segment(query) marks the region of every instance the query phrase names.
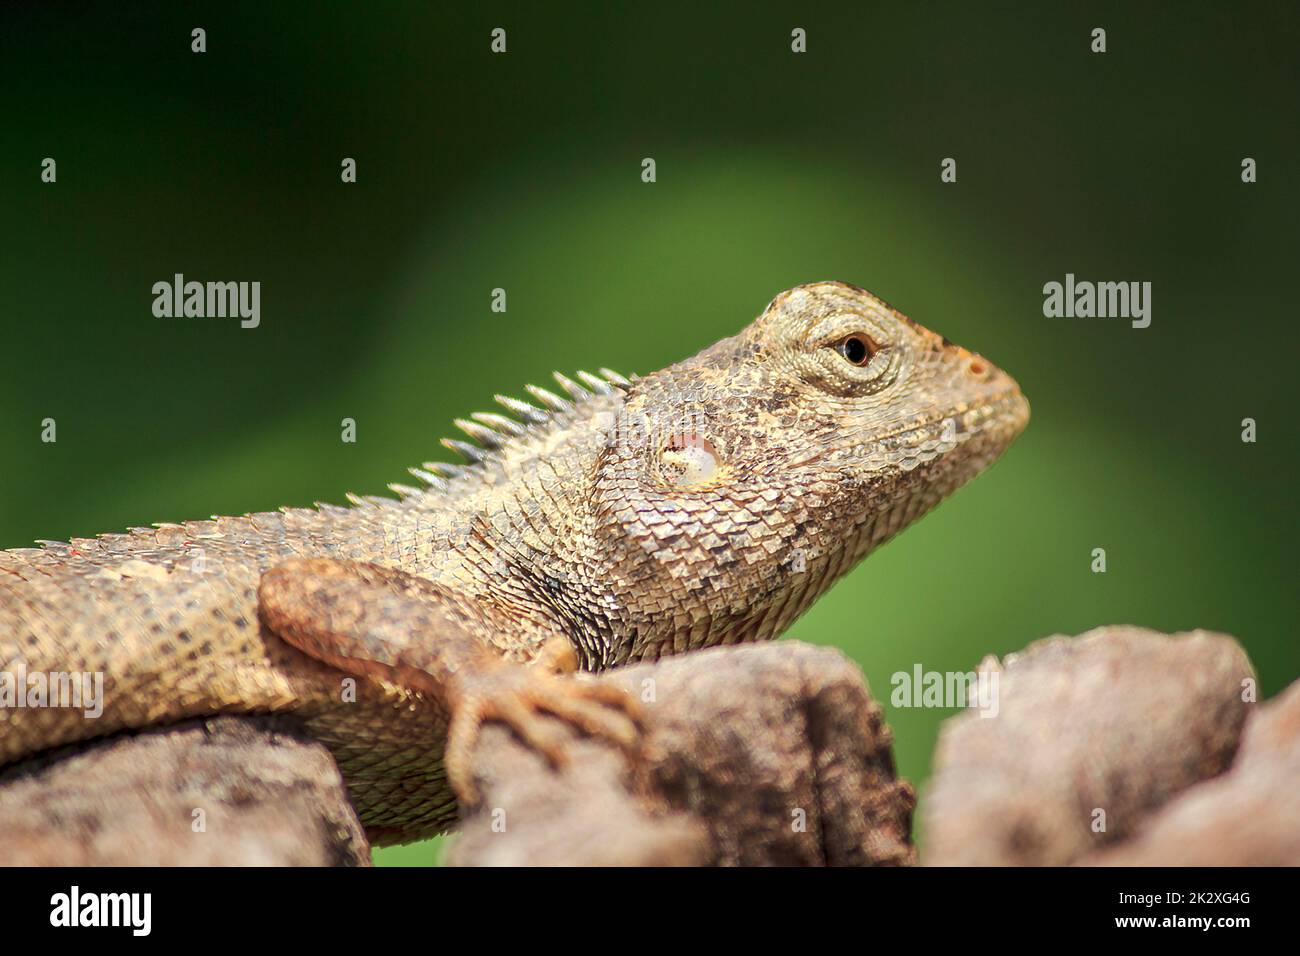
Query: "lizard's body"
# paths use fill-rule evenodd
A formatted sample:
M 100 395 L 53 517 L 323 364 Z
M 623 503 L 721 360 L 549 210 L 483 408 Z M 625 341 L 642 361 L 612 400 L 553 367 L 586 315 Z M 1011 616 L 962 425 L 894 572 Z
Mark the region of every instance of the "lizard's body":
M 835 282 L 783 292 L 752 327 L 675 366 L 638 380 L 585 377 L 586 389 L 562 379 L 569 398 L 542 397 L 546 412 L 514 406 L 524 426 L 491 415 L 463 425 L 485 450 L 466 449 L 471 465 L 421 474 L 429 488 L 398 488 L 400 498 L 192 522 L 0 553 L 0 672 L 103 672 L 104 715 L 89 721 L 77 710 L 0 708 L 0 764 L 89 737 L 220 713 L 292 712 L 334 752 L 363 822 L 379 842 L 417 838 L 446 828 L 456 815 L 442 760 L 454 698 L 441 690 L 472 671 L 463 655 L 440 658 L 444 630 L 520 663 L 532 660 L 557 636 L 568 639 L 586 671 L 700 647 L 775 637 L 859 559 L 991 462 L 1023 427 L 1028 409 L 1014 382 L 982 360 L 909 322 L 866 293 Z M 358 581 L 341 559 L 377 567 L 384 580 Z M 388 569 L 412 587 L 388 604 Z M 360 676 L 353 703 L 339 668 Z M 872 352 L 859 369 L 857 335 L 867 339 Z M 352 600 L 357 611 L 342 624 L 339 607 Z M 812 344 L 819 329 L 841 338 Z

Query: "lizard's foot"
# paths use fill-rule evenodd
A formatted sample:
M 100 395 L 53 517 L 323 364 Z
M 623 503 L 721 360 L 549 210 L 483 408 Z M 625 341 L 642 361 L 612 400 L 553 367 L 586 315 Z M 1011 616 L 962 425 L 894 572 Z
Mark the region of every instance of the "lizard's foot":
M 629 755 L 636 753 L 640 738 L 641 710 L 634 698 L 616 687 L 565 676 L 568 666 L 563 654 L 548 655 L 546 651 L 534 667 L 504 662 L 466 678 L 455 694 L 444 762 L 450 783 L 464 805 L 475 805 L 480 798 L 473 777 L 471 756 L 483 723 L 494 719 L 506 724 L 525 744 L 542 755 L 556 769 L 566 764 L 566 733 L 542 715 L 547 713 L 589 736 L 612 742 Z

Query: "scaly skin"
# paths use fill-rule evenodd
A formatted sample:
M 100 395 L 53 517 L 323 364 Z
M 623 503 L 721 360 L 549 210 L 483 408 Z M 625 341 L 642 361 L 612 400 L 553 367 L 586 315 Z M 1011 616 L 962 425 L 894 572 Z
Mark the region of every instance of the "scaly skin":
M 782 292 L 749 328 L 683 362 L 630 382 L 612 374 L 583 377 L 585 388 L 557 375 L 567 399 L 534 390 L 546 411 L 504 399 L 521 422 L 490 415 L 459 423 L 479 445 L 452 443 L 471 463 L 412 470 L 428 487 L 392 486 L 401 499 L 353 498 L 353 507 L 322 506 L 183 523 L 0 553 L 0 669 L 104 673 L 105 712 L 93 721 L 76 709 L 0 709 L 0 765 L 86 738 L 219 713 L 291 712 L 335 754 L 363 824 L 378 843 L 406 841 L 442 831 L 456 818 L 446 763 L 464 797 L 473 790 L 466 765 L 481 720 L 502 719 L 545 751 L 552 745 L 534 712 L 555 712 L 589 731 L 625 740 L 615 701 L 602 700 L 589 683 L 519 666 L 565 645 L 586 671 L 700 648 L 776 637 L 859 560 L 991 463 L 1026 425 L 1029 408 L 1014 381 L 982 359 L 922 328 L 864 290 L 827 281 Z

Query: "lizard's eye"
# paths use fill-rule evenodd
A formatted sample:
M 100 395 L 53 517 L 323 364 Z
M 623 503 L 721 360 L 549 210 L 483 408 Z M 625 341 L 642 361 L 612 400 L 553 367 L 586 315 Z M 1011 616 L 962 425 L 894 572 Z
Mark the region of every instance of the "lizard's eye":
M 897 341 L 890 335 L 888 323 L 851 312 L 833 314 L 814 324 L 802 334 L 801 351 L 812 360 L 803 365 L 803 373 L 810 383 L 837 395 L 859 395 L 872 394 L 890 386 L 907 363 L 908 353 L 906 339 L 900 336 Z
M 858 367 L 866 366 L 879 349 L 873 342 L 863 334 L 858 333 L 849 336 L 840 341 L 834 348 L 851 364 Z

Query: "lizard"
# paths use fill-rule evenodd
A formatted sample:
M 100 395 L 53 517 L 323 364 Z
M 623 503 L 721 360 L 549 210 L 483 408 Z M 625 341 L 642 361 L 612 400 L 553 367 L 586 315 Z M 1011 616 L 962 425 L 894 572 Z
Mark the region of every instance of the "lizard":
M 639 705 L 585 674 L 694 649 L 775 638 L 853 566 L 994 461 L 1025 427 L 1030 409 L 1016 382 L 992 363 L 920 325 L 862 288 L 829 280 L 779 293 L 747 328 L 676 364 L 640 377 L 554 374 L 562 394 L 528 385 L 536 404 L 497 395 L 509 415 L 480 413 L 456 422 L 471 440 L 443 439 L 464 461 L 411 468 L 421 485 L 389 485 L 396 497 L 348 495 L 348 502 L 175 523 L 0 552 L 0 674 L 103 674 L 103 712 L 94 720 L 73 709 L 0 707 L 0 767 L 73 743 L 219 714 L 289 713 L 334 755 L 366 833 L 377 846 L 444 833 L 477 797 L 471 759 L 478 731 L 485 721 L 501 721 L 558 767 L 563 764 L 563 725 L 635 751 Z

